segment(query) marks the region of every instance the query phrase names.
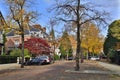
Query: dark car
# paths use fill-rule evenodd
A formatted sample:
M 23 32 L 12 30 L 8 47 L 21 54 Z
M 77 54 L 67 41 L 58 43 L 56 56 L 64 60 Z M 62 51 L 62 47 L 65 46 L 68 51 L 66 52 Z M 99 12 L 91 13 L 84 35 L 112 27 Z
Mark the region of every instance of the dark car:
M 46 60 L 44 60 L 40 58 L 35 58 L 33 59 L 26 62 L 25 61 L 25 65 L 40 65 L 46 63 Z
M 34 65 L 39 64 L 40 60 L 37 58 L 35 58 L 33 59 L 26 62 L 25 61 L 25 65 Z
M 53 62 L 53 58 L 52 57 L 47 55 L 42 55 L 44 56 L 38 56 L 38 58 L 42 60 L 42 64 L 48 64 Z
M 68 60 L 74 60 L 74 58 L 72 57 L 68 57 Z
M 36 57 L 31 60 L 28 61 L 23 64 L 27 65 L 39 65 L 52 63 L 52 59 L 53 60 L 50 56 L 43 55 L 45 56 L 40 56 Z

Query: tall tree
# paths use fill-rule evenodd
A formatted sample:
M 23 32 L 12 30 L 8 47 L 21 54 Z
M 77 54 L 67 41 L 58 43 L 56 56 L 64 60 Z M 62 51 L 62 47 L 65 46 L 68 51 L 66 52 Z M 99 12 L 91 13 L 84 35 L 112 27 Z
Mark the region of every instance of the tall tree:
M 69 37 L 72 47 L 73 52 L 72 53 L 73 57 L 75 57 L 76 47 L 76 40 L 74 36 L 75 35 L 69 35 Z
M 119 27 L 120 23 L 120 20 L 116 20 L 109 25 L 108 34 L 111 34 L 111 36 L 115 37 L 115 38 L 120 40 L 120 34 L 119 36 L 120 30 L 120 25 Z
M 119 27 L 120 23 L 120 20 L 116 20 L 114 21 L 109 25 L 108 32 L 107 36 L 104 43 L 104 52 L 107 56 L 108 54 L 108 53 L 111 48 L 115 49 L 115 48 L 117 45 L 116 46 L 117 42 L 120 42 L 120 33 L 119 35 L 120 31 L 120 25 Z
M 92 54 L 96 53 L 100 53 L 102 51 L 103 47 L 102 48 L 103 44 L 103 40 L 104 42 L 103 38 L 104 40 L 103 36 L 100 35 L 100 31 L 98 27 L 92 23 L 87 23 L 81 27 L 84 29 L 82 29 L 81 34 L 82 34 L 81 39 L 81 47 L 85 49 L 86 51 L 87 49 L 86 53 L 87 51 L 87 60 L 88 58 L 88 54 L 90 53 L 94 53 Z
M 4 55 L 5 53 L 5 44 L 7 40 L 6 38 L 6 34 L 8 30 L 9 27 L 6 22 L 0 10 L 0 30 L 2 35 L 2 39 L 3 49 L 2 51 Z
M 92 8 L 94 7 L 88 4 L 90 3 L 87 3 L 81 4 L 81 0 L 56 0 L 56 3 L 54 4 L 52 9 L 51 10 L 52 12 L 53 10 L 55 14 L 56 12 L 55 18 L 59 20 L 61 20 L 65 22 L 73 21 L 76 25 L 77 34 L 76 32 L 77 39 L 77 43 L 76 56 L 76 65 L 75 70 L 77 70 L 78 71 L 80 67 L 79 64 L 79 57 L 81 50 L 81 41 L 80 37 L 81 33 L 80 35 L 81 31 L 80 33 L 81 29 L 81 26 L 87 22 L 92 21 L 100 22 L 101 24 L 103 23 L 107 23 L 105 22 L 106 18 L 105 20 L 106 13 L 104 12 L 105 11 L 101 12 Z
M 31 11 L 33 12 L 27 12 L 27 9 L 26 11 L 25 7 L 28 2 L 30 2 L 30 0 L 6 0 L 6 4 L 7 3 L 10 10 L 10 13 L 12 14 L 10 14 L 12 21 L 13 22 L 17 24 L 18 28 L 14 30 L 18 30 L 20 32 L 22 44 L 22 55 L 21 53 L 22 59 L 21 68 L 25 67 L 24 66 L 23 64 L 24 62 L 24 30 L 27 29 L 28 29 L 28 23 L 31 22 L 29 21 L 35 17 L 34 15 L 33 17 L 33 13 L 35 12 Z
M 55 36 L 54 27 L 56 23 L 57 22 L 51 19 L 50 20 L 49 24 L 51 28 L 50 33 L 50 37 L 51 35 L 52 40 L 55 40 Z
M 61 52 L 61 56 L 65 58 L 66 57 L 68 59 L 69 52 L 72 48 L 71 41 L 70 41 L 68 33 L 65 31 L 64 31 L 60 41 L 60 47 L 59 47 Z

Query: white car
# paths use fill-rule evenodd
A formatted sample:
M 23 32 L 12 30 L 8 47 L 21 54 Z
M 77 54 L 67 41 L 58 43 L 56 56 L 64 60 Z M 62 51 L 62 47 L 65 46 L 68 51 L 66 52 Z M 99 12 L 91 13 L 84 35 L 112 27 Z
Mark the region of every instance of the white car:
M 89 59 L 91 60 L 96 60 L 96 61 L 100 60 L 100 58 L 96 56 L 94 56 Z

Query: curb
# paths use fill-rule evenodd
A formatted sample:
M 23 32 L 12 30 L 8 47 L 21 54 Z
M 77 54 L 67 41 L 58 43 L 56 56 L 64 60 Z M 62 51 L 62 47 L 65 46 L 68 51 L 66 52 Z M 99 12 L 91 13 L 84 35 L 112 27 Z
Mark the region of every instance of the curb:
M 72 73 L 87 74 L 116 74 L 113 72 L 109 71 L 105 71 L 93 70 L 83 70 L 79 71 L 71 70 L 65 70 L 65 72 Z

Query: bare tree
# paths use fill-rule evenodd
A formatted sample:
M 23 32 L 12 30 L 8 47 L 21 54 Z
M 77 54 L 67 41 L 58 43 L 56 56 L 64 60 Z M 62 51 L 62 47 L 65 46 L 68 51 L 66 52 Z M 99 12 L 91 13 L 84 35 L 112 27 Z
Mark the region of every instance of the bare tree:
M 28 2 L 31 3 L 31 1 L 29 0 L 6 0 L 6 4 L 7 3 L 10 10 L 10 13 L 12 14 L 10 14 L 12 21 L 13 22 L 17 24 L 18 28 L 15 30 L 18 30 L 21 36 L 22 46 L 22 51 L 21 58 L 22 56 L 21 68 L 24 68 L 24 64 L 23 66 L 24 60 L 24 31 L 25 29 L 29 29 L 29 24 L 31 20 L 36 18 L 37 17 L 33 14 L 36 13 L 34 11 L 28 12 L 27 11 L 25 8 L 25 7 Z
M 81 0 L 56 0 L 55 3 L 50 10 L 51 12 L 52 10 L 55 14 L 56 12 L 55 17 L 57 20 L 61 20 L 65 22 L 71 22 L 71 21 L 75 23 L 76 24 L 77 32 L 76 34 L 77 38 L 77 42 L 76 57 L 76 65 L 75 69 L 77 72 L 80 68 L 79 63 L 79 55 L 81 58 L 80 54 L 81 50 L 80 46 L 81 48 L 81 41 L 80 36 L 81 26 L 86 23 L 89 22 L 89 21 L 94 23 L 95 21 L 98 25 L 98 23 L 101 24 L 107 24 L 105 20 L 106 20 L 106 17 L 104 17 L 108 14 L 104 11 L 102 11 L 102 12 L 95 9 L 93 8 L 96 7 L 89 4 L 91 3 L 87 3 L 87 2 L 83 4 L 81 4 Z

